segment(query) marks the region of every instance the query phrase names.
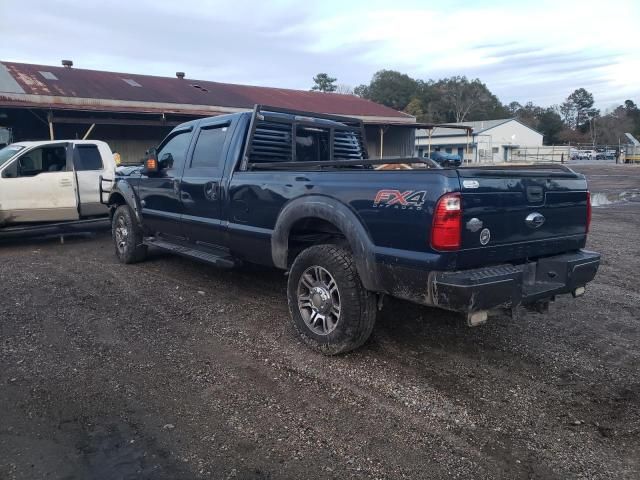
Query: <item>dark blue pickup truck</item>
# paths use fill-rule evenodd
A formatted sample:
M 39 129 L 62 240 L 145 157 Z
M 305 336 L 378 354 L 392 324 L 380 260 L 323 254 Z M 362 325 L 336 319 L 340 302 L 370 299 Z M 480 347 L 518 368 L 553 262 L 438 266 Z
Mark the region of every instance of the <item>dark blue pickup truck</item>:
M 373 329 L 376 313 L 386 295 L 462 313 L 469 326 L 484 323 L 489 313 L 523 306 L 542 312 L 558 294 L 582 295 L 599 267 L 600 255 L 584 250 L 590 219 L 590 200 L 585 177 L 563 166 L 490 167 L 443 169 L 429 159 L 368 159 L 362 123 L 354 119 L 256 106 L 254 111 L 201 119 L 177 126 L 157 148 L 150 151 L 143 168 L 116 177 L 109 197 L 116 254 L 123 263 L 142 261 L 149 245 L 228 269 L 247 261 L 288 271 L 288 300 L 292 319 L 303 339 L 313 348 L 329 355 L 362 346 Z M 380 170 L 380 164 L 411 163 L 412 170 Z

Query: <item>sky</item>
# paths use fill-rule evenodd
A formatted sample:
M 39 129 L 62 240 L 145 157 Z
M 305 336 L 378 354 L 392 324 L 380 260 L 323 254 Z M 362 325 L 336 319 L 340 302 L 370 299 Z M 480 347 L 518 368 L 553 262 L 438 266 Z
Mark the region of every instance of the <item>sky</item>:
M 480 79 L 505 103 L 530 101 L 543 106 L 561 103 L 574 89 L 582 87 L 593 93 L 598 107 L 606 111 L 628 98 L 640 103 L 640 41 L 636 40 L 640 23 L 640 0 L 578 1 L 455 1 L 350 0 L 298 1 L 111 0 L 0 0 L 0 60 L 60 66 L 61 59 L 72 59 L 77 68 L 168 76 L 184 70 L 188 78 L 234 83 L 310 90 L 313 75 L 323 71 L 338 79 L 339 84 L 353 87 L 368 82 L 379 69 L 393 69 L 424 80 L 459 75 Z

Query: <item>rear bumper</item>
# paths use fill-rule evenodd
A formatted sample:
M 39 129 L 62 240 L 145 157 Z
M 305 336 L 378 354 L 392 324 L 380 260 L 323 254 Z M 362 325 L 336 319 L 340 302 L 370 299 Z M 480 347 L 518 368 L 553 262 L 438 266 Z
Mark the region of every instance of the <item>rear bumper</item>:
M 548 257 L 520 265 L 501 265 L 477 269 L 449 272 L 432 272 L 429 278 L 429 304 L 450 310 L 469 313 L 498 308 L 510 308 L 520 305 L 526 305 L 551 299 L 556 295 L 574 293 L 578 287 L 583 287 L 595 277 L 600 261 L 600 255 L 594 252 L 581 250 L 574 252 Z

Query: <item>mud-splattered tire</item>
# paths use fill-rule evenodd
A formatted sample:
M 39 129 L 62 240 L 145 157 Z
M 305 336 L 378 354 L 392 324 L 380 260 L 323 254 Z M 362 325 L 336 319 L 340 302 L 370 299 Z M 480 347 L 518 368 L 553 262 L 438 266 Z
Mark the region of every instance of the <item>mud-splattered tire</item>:
M 121 262 L 127 264 L 139 262 L 145 259 L 147 252 L 147 247 L 142 244 L 143 238 L 143 233 L 141 228 L 133 218 L 133 214 L 129 206 L 125 205 L 121 205 L 116 210 L 113 216 L 112 223 L 112 237 L 114 241 L 115 251 L 116 255 Z
M 295 259 L 289 273 L 287 292 L 290 313 L 295 327 L 307 345 L 315 350 L 327 355 L 339 354 L 358 348 L 368 339 L 374 327 L 376 316 L 376 296 L 364 288 L 359 277 L 352 254 L 347 249 L 334 245 L 317 245 L 302 251 Z

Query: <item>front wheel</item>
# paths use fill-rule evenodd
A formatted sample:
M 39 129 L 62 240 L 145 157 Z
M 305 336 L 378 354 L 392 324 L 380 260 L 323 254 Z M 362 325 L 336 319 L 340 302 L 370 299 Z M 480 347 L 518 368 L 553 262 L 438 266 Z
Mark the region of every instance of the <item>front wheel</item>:
M 113 216 L 112 223 L 112 235 L 114 242 L 116 255 L 121 262 L 126 264 L 142 261 L 146 257 L 147 247 L 142 244 L 143 234 L 141 227 L 136 223 L 129 205 L 121 205 L 116 210 Z
M 288 281 L 288 303 L 294 325 L 306 344 L 323 354 L 332 355 L 343 353 L 359 347 L 369 338 L 375 324 L 376 310 L 375 296 L 364 288 L 361 282 L 351 253 L 346 249 L 333 245 L 321 245 L 308 248 L 298 255 L 291 268 Z

